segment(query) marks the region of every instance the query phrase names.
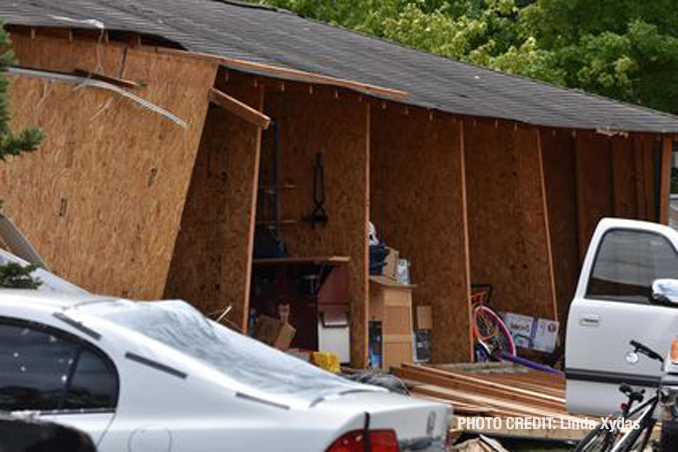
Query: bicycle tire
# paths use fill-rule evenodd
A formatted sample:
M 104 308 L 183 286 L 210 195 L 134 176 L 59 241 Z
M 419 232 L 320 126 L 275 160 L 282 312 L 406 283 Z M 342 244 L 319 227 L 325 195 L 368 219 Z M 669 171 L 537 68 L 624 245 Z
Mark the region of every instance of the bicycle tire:
M 493 310 L 486 306 L 481 305 L 475 307 L 472 312 L 473 330 L 477 339 L 488 347 L 494 354 L 499 355 L 504 354 L 512 356 L 516 356 L 516 347 L 509 330 L 501 318 Z

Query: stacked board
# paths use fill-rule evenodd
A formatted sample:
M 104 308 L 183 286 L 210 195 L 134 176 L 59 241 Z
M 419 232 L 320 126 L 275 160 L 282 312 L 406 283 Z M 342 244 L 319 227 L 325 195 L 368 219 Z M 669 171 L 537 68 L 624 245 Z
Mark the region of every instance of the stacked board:
M 588 431 L 584 417 L 570 415 L 566 410 L 565 397 L 565 376 L 523 369 L 512 364 L 493 363 L 480 365 L 421 365 L 403 364 L 398 368 L 391 369 L 393 374 L 405 381 L 411 392 L 412 396 L 449 404 L 453 407 L 454 417 L 451 429 L 456 433 L 463 431 L 507 436 L 575 440 L 581 439 Z M 517 418 L 531 419 L 531 423 L 520 424 L 516 427 Z M 488 422 L 497 417 L 503 421 Z

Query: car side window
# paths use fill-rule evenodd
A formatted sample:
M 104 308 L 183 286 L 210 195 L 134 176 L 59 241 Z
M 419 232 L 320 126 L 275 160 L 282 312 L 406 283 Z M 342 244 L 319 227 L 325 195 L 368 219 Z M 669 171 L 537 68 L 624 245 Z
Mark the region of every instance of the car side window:
M 68 409 L 103 409 L 114 408 L 117 402 L 118 384 L 115 370 L 112 365 L 95 352 L 83 348 L 78 356 L 75 370 L 69 383 L 63 408 Z
M 49 411 L 69 409 L 91 409 L 114 408 L 117 401 L 118 380 L 115 370 L 110 362 L 77 338 L 46 328 L 16 322 L 4 323 L 0 322 L 0 411 Z
M 652 284 L 655 279 L 664 278 L 678 278 L 678 255 L 670 242 L 662 235 L 646 231 L 619 229 L 609 231 L 604 235 L 596 255 L 588 285 L 586 297 L 590 298 L 638 303 L 650 303 L 652 291 Z

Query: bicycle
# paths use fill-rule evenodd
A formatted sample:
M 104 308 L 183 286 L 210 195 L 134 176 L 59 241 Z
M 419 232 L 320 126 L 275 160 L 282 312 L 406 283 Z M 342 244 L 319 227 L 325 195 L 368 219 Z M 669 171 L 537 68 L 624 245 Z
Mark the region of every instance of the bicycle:
M 471 302 L 472 308 L 472 331 L 475 341 L 475 360 L 478 362 L 495 361 L 500 359 L 504 356 L 516 356 L 516 346 L 510 332 L 499 315 L 489 307 L 493 287 L 489 284 L 479 284 L 477 285 L 472 285 Z
M 656 423 L 655 414 L 657 406 L 665 400 L 665 395 L 658 383 L 654 396 L 644 401 L 645 390 L 635 390 L 626 384 L 621 384 L 619 388 L 620 392 L 627 396 L 628 402 L 621 405 L 621 414 L 612 421 L 608 420 L 603 422 L 585 436 L 576 447 L 575 452 L 618 452 L 643 451 L 649 442 L 652 431 Z M 629 342 L 634 348 L 634 354 L 640 353 L 651 359 L 664 363 L 663 357 L 646 346 L 633 340 Z M 632 406 L 639 403 L 634 409 Z

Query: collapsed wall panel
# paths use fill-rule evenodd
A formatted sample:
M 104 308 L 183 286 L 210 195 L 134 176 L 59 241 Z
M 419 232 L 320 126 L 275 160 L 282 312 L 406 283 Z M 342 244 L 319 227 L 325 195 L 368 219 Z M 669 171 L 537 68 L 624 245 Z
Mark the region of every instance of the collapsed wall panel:
M 366 310 L 368 293 L 367 267 L 368 249 L 367 240 L 368 204 L 369 114 L 367 102 L 360 102 L 358 96 L 341 94 L 336 98 L 323 96 L 320 89 L 311 94 L 307 91 L 266 93 L 264 112 L 280 127 L 281 164 L 280 180 L 294 184 L 295 189 L 285 191 L 281 196 L 281 213 L 284 220 L 293 220 L 283 226 L 282 237 L 289 255 L 293 257 L 349 256 L 348 270 L 351 325 L 351 360 L 353 365 L 365 365 L 367 353 L 367 314 Z M 324 157 L 324 181 L 326 189 L 326 199 L 323 205 L 330 219 L 325 226 L 314 226 L 302 220 L 314 210 L 313 194 L 314 164 L 318 152 Z
M 261 141 L 261 129 L 216 105 L 211 105 L 208 112 L 197 161 L 193 173 L 165 293 L 166 298 L 178 297 L 189 301 L 207 314 L 224 310 L 231 306 L 232 310 L 226 318 L 239 328 L 245 328 L 251 269 L 253 232 Z M 263 107 L 263 90 L 245 79 L 226 79 L 224 72 L 220 72 L 216 85 L 220 90 L 259 110 Z
M 466 122 L 465 127 L 465 149 L 470 245 L 471 279 L 473 284 L 493 284 L 492 306 L 499 310 L 552 319 L 556 319 L 555 295 L 549 246 L 547 216 L 542 178 L 539 140 L 536 129 L 517 128 L 480 122 L 474 124 Z
M 468 248 L 464 212 L 464 180 L 460 122 L 449 116 L 436 114 L 429 118 L 428 112 L 418 109 L 410 109 L 408 114 L 399 106 L 388 106 L 384 109 L 377 107 L 372 109 L 371 117 L 370 178 L 370 217 L 385 243 L 399 251 L 401 256 L 410 260 L 412 282 L 417 285 L 412 296 L 416 305 L 428 305 L 432 307 L 434 321 L 432 327 L 432 359 L 436 362 L 468 361 L 470 356 Z
M 187 123 L 187 129 L 115 93 L 40 79 L 14 78 L 9 89 L 14 130 L 35 125 L 43 129 L 47 138 L 36 153 L 13 159 L 0 166 L 0 188 L 6 211 L 26 234 L 56 273 L 92 291 L 141 298 L 156 298 L 162 295 L 206 112 L 208 91 L 212 86 L 217 68 L 211 62 L 156 53 L 97 42 L 13 35 L 13 46 L 20 64 L 26 67 L 67 72 L 81 69 L 144 83 L 133 93 L 169 111 Z

